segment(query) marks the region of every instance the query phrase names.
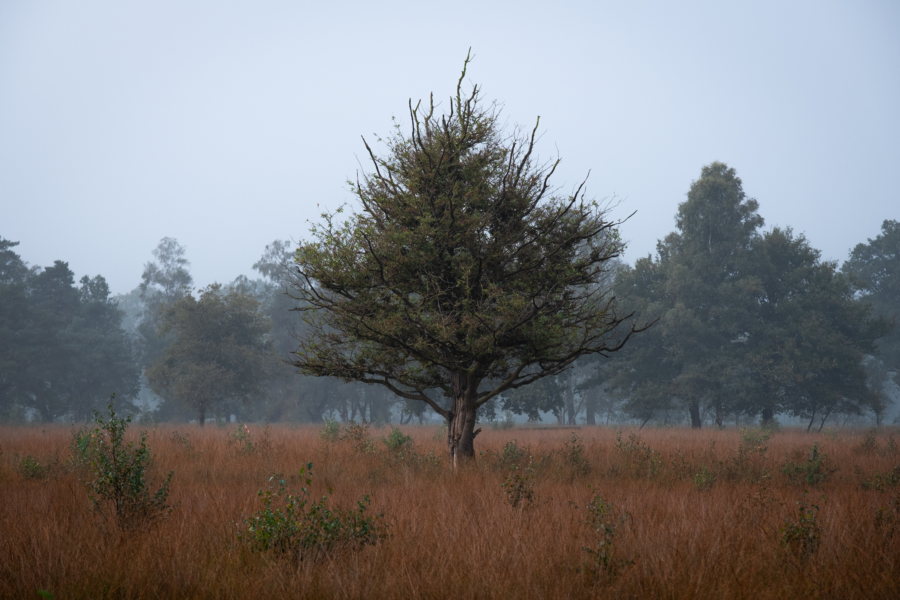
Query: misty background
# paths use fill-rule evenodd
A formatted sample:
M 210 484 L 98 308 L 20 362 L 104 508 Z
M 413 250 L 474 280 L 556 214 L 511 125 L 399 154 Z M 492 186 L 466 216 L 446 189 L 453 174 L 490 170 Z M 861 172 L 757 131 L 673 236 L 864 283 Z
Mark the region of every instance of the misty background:
M 140 294 L 140 284 L 165 296 L 164 285 L 147 277 L 147 264 L 166 265 L 154 252 L 166 238 L 176 243 L 190 276 L 169 301 L 217 282 L 253 297 L 279 330 L 288 325 L 277 280 L 260 269 L 274 240 L 302 240 L 321 212 L 353 201 L 345 181 L 367 166 L 361 134 L 371 143 L 391 132 L 393 116 L 406 128 L 408 100 L 450 97 L 469 46 L 475 56 L 465 80 L 482 85 L 485 98 L 500 101 L 508 125 L 531 129 L 540 114 L 541 158 L 563 158 L 554 181 L 567 194 L 590 172 L 587 195 L 611 200 L 613 218 L 637 213 L 622 226 L 627 265 L 656 251 L 656 243 L 673 229 L 675 212 L 703 166 L 721 160 L 740 174 L 747 197 L 758 199 L 766 230 L 790 226 L 827 260 L 844 261 L 855 246 L 879 235 L 884 220 L 900 218 L 895 180 L 900 153 L 900 6 L 890 2 L 823 2 L 722 4 L 710 2 L 574 3 L 558 6 L 535 3 L 459 3 L 451 10 L 397 2 L 331 5 L 278 2 L 36 3 L 11 0 L 0 5 L 0 237 L 20 243 L 10 249 L 32 268 L 67 261 L 72 285 L 81 280 L 82 311 L 103 295 L 126 312 L 121 325 L 138 347 L 160 323 L 146 317 L 161 299 Z M 217 415 L 316 421 L 326 414 L 387 420 L 397 398 L 278 373 L 259 384 L 269 406 L 222 405 Z M 563 402 L 585 401 L 571 380 L 541 392 L 559 399 L 538 411 L 565 421 Z M 159 407 L 143 375 L 139 383 L 128 379 L 143 406 Z M 150 368 L 161 349 L 138 349 L 140 369 Z M 393 407 L 404 419 L 422 415 L 417 406 Z M 282 354 L 290 349 L 290 336 L 272 342 Z M 159 418 L 190 418 L 190 411 L 174 411 Z M 300 395 L 310 404 L 289 406 Z M 69 276 L 57 268 L 56 283 Z

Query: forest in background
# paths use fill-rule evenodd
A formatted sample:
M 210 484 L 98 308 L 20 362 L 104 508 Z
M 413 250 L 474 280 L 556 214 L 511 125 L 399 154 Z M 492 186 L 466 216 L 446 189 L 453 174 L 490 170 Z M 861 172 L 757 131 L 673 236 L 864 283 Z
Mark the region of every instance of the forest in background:
M 842 265 L 824 260 L 802 235 L 785 226 L 765 229 L 756 200 L 745 198 L 740 178 L 724 164 L 707 165 L 676 213 L 676 230 L 658 242 L 657 254 L 619 265 L 609 287 L 635 319 L 655 323 L 612 357 L 581 358 L 570 370 L 497 397 L 480 409 L 479 419 L 502 426 L 516 419 L 567 424 L 741 424 L 799 418 L 808 429 L 834 424 L 895 422 L 900 362 L 900 339 L 895 324 L 900 305 L 900 223 L 886 219 L 878 236 L 854 247 Z M 163 238 L 142 270 L 140 285 L 127 294 L 112 296 L 103 276 L 76 278 L 62 259 L 47 267 L 28 266 L 15 251 L 16 242 L 0 238 L 0 418 L 6 422 L 82 422 L 116 393 L 116 404 L 148 421 L 239 421 L 308 422 L 363 420 L 375 423 L 425 421 L 431 411 L 424 403 L 402 400 L 382 387 L 300 375 L 286 362 L 304 331 L 291 291 L 292 244 L 273 241 L 254 265 L 255 276 L 195 289 L 186 249 L 173 238 Z

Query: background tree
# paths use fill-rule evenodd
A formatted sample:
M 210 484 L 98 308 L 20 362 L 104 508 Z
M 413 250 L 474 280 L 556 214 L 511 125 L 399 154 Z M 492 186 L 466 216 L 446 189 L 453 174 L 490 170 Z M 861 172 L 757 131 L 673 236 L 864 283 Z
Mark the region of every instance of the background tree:
M 362 209 L 338 224 L 335 214 L 325 214 L 325 225 L 312 231 L 313 240 L 301 243 L 296 256 L 297 280 L 292 288 L 311 334 L 301 341 L 294 363 L 303 373 L 383 385 L 400 397 L 423 402 L 448 421 L 448 450 L 455 465 L 459 458 L 474 455 L 476 410 L 500 394 L 561 373 L 580 355 L 618 351 L 634 331 L 632 327 L 617 337 L 610 332 L 627 318 L 619 313 L 614 297 L 606 301 L 596 285 L 623 247 L 615 224 L 597 203 L 584 199 L 583 184 L 569 197 L 555 196 L 548 183 L 559 161 L 539 166 L 533 155 L 537 124 L 529 139 L 502 131 L 496 106 L 482 107 L 477 85 L 467 98 L 462 92 L 463 70 L 447 115 L 435 116 L 433 100 L 424 112 L 410 104 L 411 133 L 403 135 L 399 128 L 387 141 L 387 154 L 379 158 L 366 143 L 374 170 L 350 186 Z M 446 409 L 426 394 L 438 388 L 450 399 Z
M 887 395 L 891 392 L 896 393 L 900 382 L 900 329 L 896 326 L 900 316 L 900 222 L 893 220 L 885 220 L 881 227 L 881 233 L 874 239 L 869 239 L 866 244 L 859 244 L 851 251 L 849 259 L 842 265 L 842 271 L 853 279 L 854 284 L 860 294 L 861 299 L 871 304 L 876 315 L 892 320 L 894 327 L 890 333 L 877 340 L 874 357 L 877 364 L 871 365 L 871 371 L 874 377 L 880 381 L 878 387 Z
M 271 325 L 252 296 L 235 289 L 224 292 L 218 283 L 201 290 L 197 299 L 190 292 L 161 313 L 159 333 L 162 337 L 172 333 L 174 340 L 145 373 L 154 391 L 168 401 L 177 402 L 193 411 L 202 427 L 208 414 L 226 415 L 240 403 L 259 399 L 264 394 L 265 368 L 270 357 L 270 343 L 266 337 Z
M 747 293 L 746 264 L 750 259 L 751 245 L 764 221 L 757 213 L 758 203 L 746 197 L 740 180 L 733 169 L 716 161 L 702 169 L 700 179 L 692 184 L 686 201 L 680 204 L 676 216 L 676 230 L 657 244 L 657 259 L 649 257 L 638 260 L 633 268 L 623 270 L 618 280 L 618 292 L 628 298 L 628 307 L 639 312 L 646 319 L 659 319 L 659 323 L 617 363 L 615 382 L 630 398 L 626 409 L 632 416 L 646 423 L 656 411 L 668 409 L 673 403 L 688 409 L 692 427 L 701 428 L 703 406 L 712 406 L 721 425 L 741 348 L 735 344 L 748 329 L 753 309 Z

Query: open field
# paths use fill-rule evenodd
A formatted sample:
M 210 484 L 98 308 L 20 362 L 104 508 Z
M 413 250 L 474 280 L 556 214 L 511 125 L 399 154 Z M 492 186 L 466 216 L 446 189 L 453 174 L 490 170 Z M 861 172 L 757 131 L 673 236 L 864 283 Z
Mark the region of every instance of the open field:
M 389 452 L 381 439 L 390 430 L 371 430 L 372 448 L 360 452 L 351 441 L 325 442 L 314 428 L 251 427 L 251 439 L 235 442 L 232 429 L 163 426 L 147 432 L 155 458 L 152 474 L 156 482 L 174 469 L 170 499 L 177 505 L 167 520 L 127 534 L 99 525 L 81 481 L 90 474 L 67 466 L 73 433 L 63 426 L 0 429 L 0 598 L 37 598 L 37 590 L 46 590 L 58 598 L 572 598 L 589 597 L 684 598 L 900 598 L 900 433 L 897 429 L 832 431 L 814 435 L 788 429 L 766 438 L 757 432 L 674 429 L 632 431 L 583 427 L 574 433 L 564 430 L 485 430 L 476 440 L 477 460 L 453 474 L 434 428 L 404 428 L 415 440 L 413 451 Z M 317 499 L 331 486 L 335 506 L 351 507 L 366 494 L 372 494 L 371 513 L 383 513 L 390 536 L 377 545 L 302 558 L 254 551 L 237 536 L 245 517 L 261 509 L 257 494 L 273 473 L 283 473 L 289 488 L 302 485 L 296 475 L 307 462 L 314 462 L 312 496 Z M 591 485 L 613 506 L 608 531 L 586 524 Z M 808 488 L 806 520 L 800 520 L 797 502 L 803 499 Z M 501 488 L 515 464 L 513 487 Z M 516 509 L 508 501 L 517 491 L 520 503 Z M 818 442 L 818 455 L 809 460 L 813 443 Z M 31 455 L 38 466 L 22 461 Z

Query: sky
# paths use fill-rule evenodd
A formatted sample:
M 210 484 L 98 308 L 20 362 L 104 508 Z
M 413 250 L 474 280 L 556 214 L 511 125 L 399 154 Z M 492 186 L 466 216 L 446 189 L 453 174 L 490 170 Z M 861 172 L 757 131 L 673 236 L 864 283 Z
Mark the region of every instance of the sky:
M 173 236 L 185 247 L 197 287 L 254 274 L 251 267 L 273 239 L 303 240 L 323 209 L 354 203 L 346 182 L 367 165 L 361 135 L 371 141 L 392 131 L 392 116 L 406 123 L 409 100 L 427 99 L 430 93 L 447 108 L 469 47 L 474 55 L 465 82 L 482 86 L 485 99 L 501 102 L 507 125 L 531 129 L 540 115 L 540 157 L 563 159 L 554 181 L 562 193 L 570 192 L 588 175 L 588 197 L 614 199 L 613 218 L 636 214 L 621 226 L 628 263 L 654 252 L 656 241 L 674 229 L 675 210 L 704 165 L 721 160 L 737 170 L 748 196 L 757 199 L 767 226 L 792 226 L 829 260 L 843 260 L 853 246 L 877 235 L 883 220 L 900 218 L 900 3 L 895 1 L 593 2 L 463 1 L 451 3 L 156 0 L 152 2 L 3 0 L 0 4 L 0 237 L 21 242 L 16 251 L 33 266 L 66 260 L 77 276 L 103 274 L 116 294 L 134 289 L 160 238 Z

